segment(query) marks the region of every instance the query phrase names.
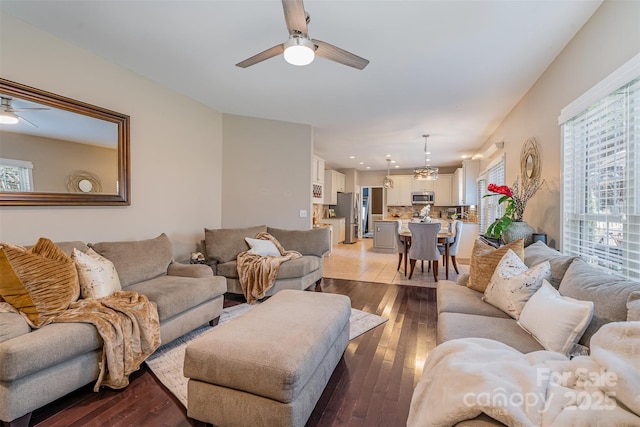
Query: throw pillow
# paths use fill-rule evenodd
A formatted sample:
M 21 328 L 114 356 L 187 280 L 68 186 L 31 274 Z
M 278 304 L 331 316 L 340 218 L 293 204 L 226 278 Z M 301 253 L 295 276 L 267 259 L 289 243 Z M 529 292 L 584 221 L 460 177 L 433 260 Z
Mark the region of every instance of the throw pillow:
M 529 269 L 519 257 L 512 250 L 508 250 L 498 264 L 492 277 L 484 293 L 483 300 L 505 312 L 515 319 L 519 319 L 520 315 L 525 304 L 531 297 L 542 285 L 543 280 L 549 280 L 551 276 L 551 269 L 548 260 Z
M 640 291 L 630 293 L 627 303 L 627 321 L 640 321 Z
M 524 258 L 524 240 L 522 239 L 510 243 L 497 249 L 477 239 L 472 252 L 470 263 L 469 279 L 466 286 L 479 292 L 484 292 L 494 272 L 497 265 L 508 250 L 511 249 L 522 259 Z
M 89 299 L 93 299 L 105 297 L 111 295 L 117 291 L 121 290 L 121 284 L 117 272 L 113 263 L 100 255 L 92 249 L 88 249 L 86 253 L 74 248 L 71 258 L 74 262 L 77 270 L 82 298 Z
M 256 254 L 262 256 L 281 256 L 281 254 L 273 242 L 266 240 L 255 239 L 246 237 L 245 239 L 251 248 L 248 252 L 252 254 Z
M 571 346 L 577 342 L 588 327 L 593 315 L 593 301 L 582 301 L 561 295 L 548 281 L 544 280 L 540 288 L 525 305 L 520 316 L 518 323 L 521 327 L 532 335 L 545 349 L 565 354 L 570 350 Z
M 66 310 L 70 304 L 78 299 L 80 291 L 77 273 L 73 261 L 49 239 L 40 238 L 36 244 L 26 251 L 19 248 L 4 246 L 0 249 L 0 293 L 6 302 L 12 305 L 25 317 L 32 327 L 39 327 L 49 323 L 52 318 Z

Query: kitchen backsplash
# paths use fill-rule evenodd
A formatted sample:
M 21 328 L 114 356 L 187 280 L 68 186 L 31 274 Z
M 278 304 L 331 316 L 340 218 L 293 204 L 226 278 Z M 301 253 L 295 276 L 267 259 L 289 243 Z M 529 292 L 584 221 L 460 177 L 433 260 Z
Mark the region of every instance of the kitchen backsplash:
M 453 206 L 432 206 L 429 215 L 433 218 L 445 218 L 449 217 L 451 213 L 456 212 L 460 216 L 464 209 L 465 216 L 473 213 L 475 217 L 475 211 L 470 211 L 467 207 Z M 387 208 L 387 214 L 392 216 L 399 215 L 400 218 L 410 218 L 414 216 L 418 216 L 420 211 L 424 208 L 424 205 L 415 205 L 413 206 L 391 206 Z

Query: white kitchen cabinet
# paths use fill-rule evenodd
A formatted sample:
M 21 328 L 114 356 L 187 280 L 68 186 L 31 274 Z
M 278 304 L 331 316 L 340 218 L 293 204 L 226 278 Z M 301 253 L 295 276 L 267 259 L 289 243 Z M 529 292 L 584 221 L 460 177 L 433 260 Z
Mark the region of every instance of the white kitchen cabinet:
M 386 189 L 386 202 L 387 206 L 412 206 L 412 201 L 411 194 L 413 190 L 412 185 L 413 177 L 410 175 L 393 175 L 391 177 L 394 183 L 393 188 Z
M 437 206 L 448 206 L 453 205 L 452 198 L 452 188 L 453 174 L 439 174 L 438 179 L 434 181 L 435 183 L 435 197 L 434 204 Z
M 477 185 L 476 181 L 479 174 L 480 165 L 479 160 L 464 160 L 462 167 L 457 169 L 453 176 L 452 189 L 452 200 L 454 205 L 474 205 L 478 204 L 477 197 Z
M 395 230 L 398 224 L 394 221 L 376 221 L 374 224 L 374 238 L 373 249 L 375 252 L 388 253 L 393 253 L 397 251 L 397 246 L 395 234 Z
M 315 156 L 313 158 L 313 183 L 320 184 L 324 184 L 325 180 L 325 160 Z
M 332 247 L 344 241 L 345 240 L 346 224 L 345 218 L 327 218 L 322 220 L 323 224 L 328 224 L 332 226 Z
M 312 181 L 312 203 L 317 204 L 324 204 L 324 194 L 325 190 L 324 185 L 324 169 L 325 161 L 317 156 L 313 156 Z
M 413 191 L 419 192 L 420 191 L 435 191 L 435 182 L 437 181 L 431 180 L 413 180 Z
M 337 205 L 337 192 L 345 192 L 345 185 L 346 179 L 345 175 L 334 170 L 325 170 L 324 189 L 324 204 L 331 205 Z

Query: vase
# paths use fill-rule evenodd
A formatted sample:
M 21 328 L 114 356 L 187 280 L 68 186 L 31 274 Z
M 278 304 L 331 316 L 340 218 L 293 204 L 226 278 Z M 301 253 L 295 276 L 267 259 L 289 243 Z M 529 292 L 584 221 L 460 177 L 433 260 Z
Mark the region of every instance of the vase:
M 503 241 L 507 244 L 520 239 L 524 239 L 524 246 L 527 246 L 532 243 L 532 238 L 534 230 L 527 222 L 521 221 L 514 221 L 503 231 L 502 236 Z

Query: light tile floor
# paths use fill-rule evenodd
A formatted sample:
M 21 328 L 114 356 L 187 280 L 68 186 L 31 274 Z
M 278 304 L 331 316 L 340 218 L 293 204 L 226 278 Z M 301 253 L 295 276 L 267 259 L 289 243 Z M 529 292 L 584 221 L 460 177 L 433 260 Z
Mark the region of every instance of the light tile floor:
M 436 283 L 433 277 L 433 273 L 425 267 L 425 272 L 421 271 L 419 262 L 416 266 L 411 281 L 404 275 L 404 259 L 399 272 L 396 268 L 398 263 L 398 254 L 381 254 L 373 251 L 373 239 L 363 238 L 352 244 L 339 244 L 333 247 L 332 252 L 324 261 L 324 277 L 402 285 L 409 285 L 436 288 Z M 458 275 L 450 264 L 449 280 L 457 280 Z M 468 265 L 464 265 L 458 260 L 458 267 L 461 274 L 468 271 Z M 439 279 L 443 280 L 445 276 L 444 266 L 439 268 Z

